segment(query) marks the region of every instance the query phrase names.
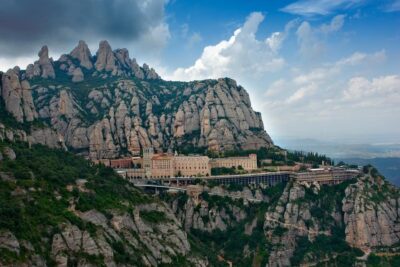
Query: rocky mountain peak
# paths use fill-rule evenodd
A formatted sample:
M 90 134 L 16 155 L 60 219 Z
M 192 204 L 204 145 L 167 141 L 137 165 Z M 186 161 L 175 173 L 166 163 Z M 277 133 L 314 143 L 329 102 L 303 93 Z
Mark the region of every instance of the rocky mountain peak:
M 47 60 L 45 61 L 49 60 L 48 52 L 48 48 L 47 45 L 46 45 L 42 46 L 42 47 L 38 53 L 39 59 L 39 61 L 43 60 Z
M 121 64 L 124 68 L 130 68 L 131 62 L 130 58 L 129 57 L 129 51 L 125 48 L 121 48 L 123 49 L 116 49 L 115 52 L 116 57 Z
M 41 49 L 38 54 L 39 58 L 38 65 L 40 66 L 41 72 L 41 77 L 46 78 L 55 78 L 55 74 L 52 62 L 52 59 L 49 58 L 49 54 L 47 45 L 44 45 Z
M 49 56 L 48 46 L 43 46 L 39 53 L 39 60 L 29 65 L 25 71 L 17 68 L 1 76 L 2 97 L 6 108 L 18 122 L 28 122 L 38 119 L 56 134 L 54 138 L 46 138 L 51 141 L 61 136 L 66 146 L 92 158 L 116 158 L 128 153 L 135 153 L 144 147 L 151 146 L 158 151 L 171 151 L 182 146 L 213 150 L 254 149 L 271 146 L 272 141 L 264 129 L 261 115 L 252 109 L 249 97 L 245 89 L 229 78 L 188 82 L 171 82 L 162 80 L 155 70 L 145 63 L 141 68 L 135 59 L 131 59 L 126 48 L 112 50 L 108 41 L 101 41 L 95 57 L 92 56 L 85 41 L 79 41 L 78 45 L 68 54 L 64 54 L 54 62 Z M 36 142 L 47 143 L 39 138 Z
M 99 43 L 99 48 L 96 54 L 97 55 L 97 59 L 95 63 L 95 67 L 97 71 L 104 71 L 102 70 L 109 71 L 113 71 L 115 68 L 115 58 L 112 50 L 110 45 L 109 44 L 106 40 L 104 40 Z
M 91 61 L 92 56 L 90 51 L 86 43 L 82 40 L 80 40 L 77 46 L 71 51 L 70 56 L 79 60 L 82 67 L 84 67 L 89 70 L 93 68 L 93 65 Z
M 160 79 L 160 77 L 153 68 L 150 68 L 145 62 L 143 65 L 144 74 L 147 79 Z

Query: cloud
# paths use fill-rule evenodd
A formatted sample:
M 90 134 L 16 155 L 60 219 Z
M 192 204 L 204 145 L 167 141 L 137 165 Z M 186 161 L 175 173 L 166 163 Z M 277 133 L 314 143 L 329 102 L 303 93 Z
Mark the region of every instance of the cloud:
M 351 78 L 348 82 L 348 86 L 343 92 L 343 99 L 347 101 L 356 102 L 360 105 L 365 106 L 375 106 L 383 104 L 388 105 L 392 104 L 397 105 L 400 101 L 400 76 L 396 75 L 390 75 L 386 76 L 383 76 L 371 79 L 371 80 L 361 76 Z
M 340 10 L 344 10 L 358 6 L 364 2 L 363 0 L 305 0 L 301 0 L 294 3 L 288 5 L 281 10 L 288 13 L 305 16 L 323 15 L 327 15 L 331 14 L 335 11 Z
M 156 40 L 163 44 L 169 35 L 168 25 L 165 24 L 164 17 L 166 0 L 116 0 L 112 1 L 106 0 L 82 0 L 78 1 L 60 0 L 21 0 L 17 1 L 9 0 L 3 0 L 0 6 L 0 45 L 1 57 L 11 57 L 31 55 L 39 50 L 42 44 L 47 44 L 53 52 L 64 52 L 80 39 L 84 39 L 90 43 L 93 39 L 96 43 L 103 39 L 108 39 L 110 43 L 135 42 L 145 45 Z
M 382 50 L 375 53 L 369 54 L 356 52 L 347 57 L 340 59 L 335 62 L 314 68 L 308 71 L 302 72 L 297 72 L 292 73 L 292 77 L 287 77 L 284 79 L 279 79 L 271 84 L 264 95 L 269 98 L 267 104 L 273 106 L 281 108 L 284 107 L 290 109 L 297 109 L 309 105 L 317 106 L 315 103 L 329 103 L 331 107 L 332 102 L 339 101 L 341 93 L 337 92 L 346 86 L 342 82 L 345 75 L 355 67 L 360 70 L 367 66 L 372 64 L 376 66 L 376 64 L 383 63 L 386 57 L 386 51 Z M 353 89 L 343 95 L 347 95 L 346 100 L 351 95 L 355 95 L 356 89 Z M 352 88 L 357 88 L 353 86 Z
M 300 88 L 296 91 L 287 99 L 287 103 L 291 104 L 299 101 L 308 96 L 317 90 L 318 85 L 314 82 L 312 82 L 308 84 L 307 85 Z
M 400 11 L 400 0 L 395 0 L 393 1 L 387 5 L 384 9 L 384 11 L 389 12 L 396 12 Z
M 280 49 L 283 42 L 287 37 L 292 29 L 299 23 L 299 20 L 297 19 L 293 20 L 288 22 L 290 23 L 287 23 L 283 32 L 275 32 L 269 37 L 265 40 L 266 43 L 270 48 L 273 52 L 278 52 L 279 48 Z
M 346 15 L 338 15 L 334 17 L 329 24 L 322 24 L 320 28 L 320 31 L 325 34 L 332 33 L 330 32 L 335 32 L 339 30 L 343 27 Z
M 246 20 L 242 27 L 238 28 L 228 40 L 224 40 L 216 44 L 205 47 L 200 58 L 197 59 L 193 65 L 187 68 L 178 68 L 168 78 L 174 79 L 187 80 L 213 78 L 223 77 L 228 76 L 237 79 L 241 77 L 245 77 L 249 78 L 261 75 L 281 69 L 285 63 L 284 59 L 276 55 L 283 41 L 291 28 L 294 22 L 290 22 L 283 33 L 274 33 L 269 37 L 264 40 L 257 39 L 256 36 L 260 23 L 264 20 L 264 16 L 258 12 L 253 12 Z
M 322 38 L 328 34 L 333 33 L 339 31 L 343 27 L 345 20 L 346 15 L 338 15 L 333 17 L 329 24 L 323 24 L 316 28 L 312 27 L 309 22 L 305 21 L 301 23 L 296 32 L 296 33 L 300 47 L 300 54 L 305 57 L 312 59 L 317 58 L 322 55 L 325 49 L 325 46 Z

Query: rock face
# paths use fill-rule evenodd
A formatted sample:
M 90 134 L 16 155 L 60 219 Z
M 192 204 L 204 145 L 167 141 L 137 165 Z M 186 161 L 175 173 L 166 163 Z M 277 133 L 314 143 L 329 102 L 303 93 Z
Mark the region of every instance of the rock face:
M 143 147 L 152 146 L 158 151 L 173 151 L 179 147 L 194 147 L 219 151 L 237 149 L 254 149 L 271 146 L 273 142 L 265 131 L 260 114 L 253 110 L 247 92 L 233 80 L 227 78 L 223 79 L 188 82 L 183 83 L 163 81 L 154 70 L 145 64 L 141 68 L 134 59 L 130 58 L 127 49 L 117 49 L 113 51 L 107 41 L 100 42 L 96 57 L 92 57 L 86 44 L 81 40 L 70 54 L 63 55 L 55 62 L 48 58 L 48 50 L 45 45 L 39 53 L 40 59 L 24 71 L 17 69 L 11 70 L 2 75 L 2 95 L 6 108 L 19 122 L 32 121 L 37 118 L 64 140 L 67 147 L 94 158 L 115 158 L 123 154 L 136 153 Z M 58 72 L 60 77 L 55 77 L 54 67 Z
M 37 114 L 35 108 L 32 96 L 30 85 L 27 80 L 20 80 L 20 74 L 18 69 L 10 69 L 2 76 L 1 95 L 4 101 L 6 110 L 11 113 L 18 122 L 28 121 L 28 122 L 32 121 L 37 118 Z
M 137 262 L 143 261 L 147 266 L 157 266 L 161 263 L 167 264 L 172 262 L 172 257 L 189 254 L 190 246 L 186 233 L 181 230 L 179 224 L 172 213 L 162 205 L 156 204 L 146 204 L 141 206 L 134 210 L 132 214 L 115 212 L 110 220 L 103 214 L 95 210 L 90 210 L 86 212 L 77 212 L 77 214 L 84 222 L 92 224 L 100 230 L 94 235 L 80 229 L 75 225 L 68 223 L 61 226 L 61 233 L 53 235 L 51 254 L 56 260 L 60 264 L 68 261 L 69 254 L 83 252 L 90 255 L 103 257 L 107 266 L 115 266 L 115 253 L 112 241 L 117 242 L 122 242 L 124 249 L 128 255 L 137 259 Z M 156 211 L 164 214 L 170 221 L 166 223 L 150 223 L 140 217 L 141 211 L 145 211 L 149 212 Z
M 84 75 L 81 69 L 81 68 L 77 67 L 79 68 L 75 68 L 72 75 L 73 75 L 72 80 L 72 82 L 82 82 L 84 79 Z
M 101 41 L 99 45 L 99 48 L 97 52 L 97 60 L 95 64 L 95 66 L 96 70 L 101 71 L 105 70 L 106 71 L 113 71 L 115 68 L 115 58 L 110 45 L 109 45 L 107 41 Z
M 343 202 L 344 221 L 346 225 L 346 241 L 353 246 L 367 251 L 372 248 L 381 247 L 390 247 L 400 241 L 400 224 L 398 220 L 400 217 L 400 211 L 399 207 L 400 201 L 400 195 L 397 189 L 378 176 L 374 177 L 369 175 L 359 179 L 356 184 L 349 186 L 346 190 L 346 195 Z
M 49 59 L 48 51 L 48 47 L 47 46 L 43 46 L 41 50 L 40 50 L 38 54 L 39 58 L 39 65 L 41 69 L 42 74 L 41 75 L 42 78 L 55 78 L 55 74 L 54 69 L 52 64 L 51 59 Z
M 77 47 L 76 47 L 70 52 L 71 57 L 78 59 L 80 63 L 80 65 L 88 70 L 91 70 L 93 67 L 93 65 L 91 61 L 92 56 L 90 51 L 87 45 L 84 41 L 80 40 Z

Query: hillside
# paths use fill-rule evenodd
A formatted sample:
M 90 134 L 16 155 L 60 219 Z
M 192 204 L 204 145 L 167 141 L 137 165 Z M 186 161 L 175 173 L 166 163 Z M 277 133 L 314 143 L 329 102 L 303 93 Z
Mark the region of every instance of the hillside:
M 24 143 L 7 144 L 1 141 L 0 182 L 0 266 L 156 266 L 160 264 L 167 266 L 176 266 L 177 262 L 189 266 L 190 245 L 187 236 L 171 211 L 161 202 L 142 193 L 123 180 L 110 169 L 100 165 L 94 167 L 89 161 L 60 150 L 52 150 L 38 144 L 31 149 Z
M 356 179 L 334 186 L 322 186 L 302 184 L 293 181 L 268 188 L 206 185 L 208 189 L 196 199 L 183 194 L 171 195 L 162 195 L 158 198 L 147 196 L 123 180 L 110 169 L 100 165 L 93 166 L 89 161 L 65 151 L 52 149 L 39 145 L 29 148 L 28 143 L 10 143 L 2 141 L 0 145 L 0 266 L 226 266 L 228 261 L 237 266 L 297 266 L 301 264 L 315 264 L 324 262 L 330 266 L 350 266 L 361 263 L 367 266 L 397 266 L 400 260 L 399 251 L 400 233 L 399 212 L 400 192 L 371 167 L 365 167 L 365 173 Z
M 227 78 L 223 79 L 186 82 L 163 81 L 148 65 L 139 66 L 134 59 L 130 59 L 127 49 L 117 49 L 113 51 L 107 41 L 100 42 L 98 51 L 93 57 L 85 42 L 80 41 L 77 47 L 57 60 L 49 58 L 47 45 L 43 47 L 38 54 L 39 60 L 22 71 L 18 66 L 1 74 L 1 109 L 10 113 L 16 122 L 24 124 L 27 130 L 25 135 L 30 138 L 32 143 L 40 143 L 54 146 L 64 146 L 73 151 L 94 159 L 101 158 L 115 158 L 120 156 L 139 153 L 141 148 L 151 146 L 160 151 L 172 151 L 183 148 L 188 151 L 251 149 L 272 146 L 272 141 L 264 129 L 260 113 L 253 111 L 247 91 L 233 80 Z M 0 121 L 7 126 L 15 127 L 6 114 L 2 114 Z

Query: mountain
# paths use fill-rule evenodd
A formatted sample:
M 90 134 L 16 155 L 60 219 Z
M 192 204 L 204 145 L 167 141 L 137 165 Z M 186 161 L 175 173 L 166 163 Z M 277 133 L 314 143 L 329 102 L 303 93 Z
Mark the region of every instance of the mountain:
M 22 71 L 17 67 L 1 74 L 0 129 L 0 266 L 72 266 L 87 267 L 98 266 L 117 267 L 140 266 L 277 266 L 400 266 L 400 189 L 390 184 L 373 166 L 365 166 L 362 173 L 354 179 L 330 186 L 313 183 L 301 183 L 293 180 L 270 187 L 259 185 L 218 185 L 199 180 L 194 193 L 161 194 L 157 196 L 147 195 L 103 165 L 94 165 L 88 158 L 111 158 L 138 153 L 142 147 L 153 146 L 157 150 L 195 152 L 233 150 L 228 153 L 246 153 L 245 149 L 258 149 L 258 153 L 275 155 L 277 149 L 264 129 L 260 114 L 252 110 L 248 94 L 231 79 L 180 82 L 164 81 L 147 65 L 139 66 L 134 59 L 130 59 L 126 49 L 112 50 L 106 41 L 101 42 L 97 54 L 93 56 L 83 40 L 70 53 L 55 61 L 49 57 L 47 46 L 39 51 L 39 59 Z M 321 156 L 309 156 L 310 164 L 321 164 Z M 279 148 L 279 160 L 286 158 Z M 284 153 L 290 158 L 294 153 Z
M 41 145 L 30 145 L 25 142 L 0 141 L 0 266 L 78 266 L 82 267 L 103 266 L 214 266 L 287 266 L 398 266 L 400 259 L 398 254 L 400 241 L 400 190 L 388 183 L 373 167 L 366 167 L 360 176 L 337 185 L 323 186 L 292 181 L 269 187 L 229 185 L 223 186 L 208 184 L 200 195 L 162 194 L 158 197 L 147 196 L 103 165 L 94 165 L 89 161 L 60 149 L 54 150 Z
M 344 158 L 335 160 L 338 162 L 343 161 L 349 164 L 353 164 L 361 166 L 370 164 L 376 167 L 379 171 L 381 173 L 390 181 L 397 186 L 400 186 L 400 157 L 383 157 L 381 158 L 367 158 L 369 159 L 361 158 Z
M 3 112 L 0 122 L 4 124 L 2 128 L 15 128 L 16 122 L 25 126 L 17 136 L 30 142 L 50 145 L 54 147 L 62 146 L 91 158 L 115 158 L 122 155 L 137 154 L 143 147 L 152 146 L 157 151 L 173 151 L 177 149 L 188 151 L 251 149 L 272 146 L 272 140 L 264 129 L 261 114 L 252 109 L 248 93 L 231 78 L 186 82 L 165 81 L 148 65 L 139 66 L 135 59 L 131 59 L 127 49 L 112 50 L 107 41 L 100 42 L 98 51 L 93 56 L 85 42 L 81 41 L 69 54 L 64 54 L 57 60 L 49 58 L 47 46 L 43 46 L 38 54 L 39 59 L 24 70 L 16 67 L 1 74 L 1 109 L 12 115 L 13 121 Z

